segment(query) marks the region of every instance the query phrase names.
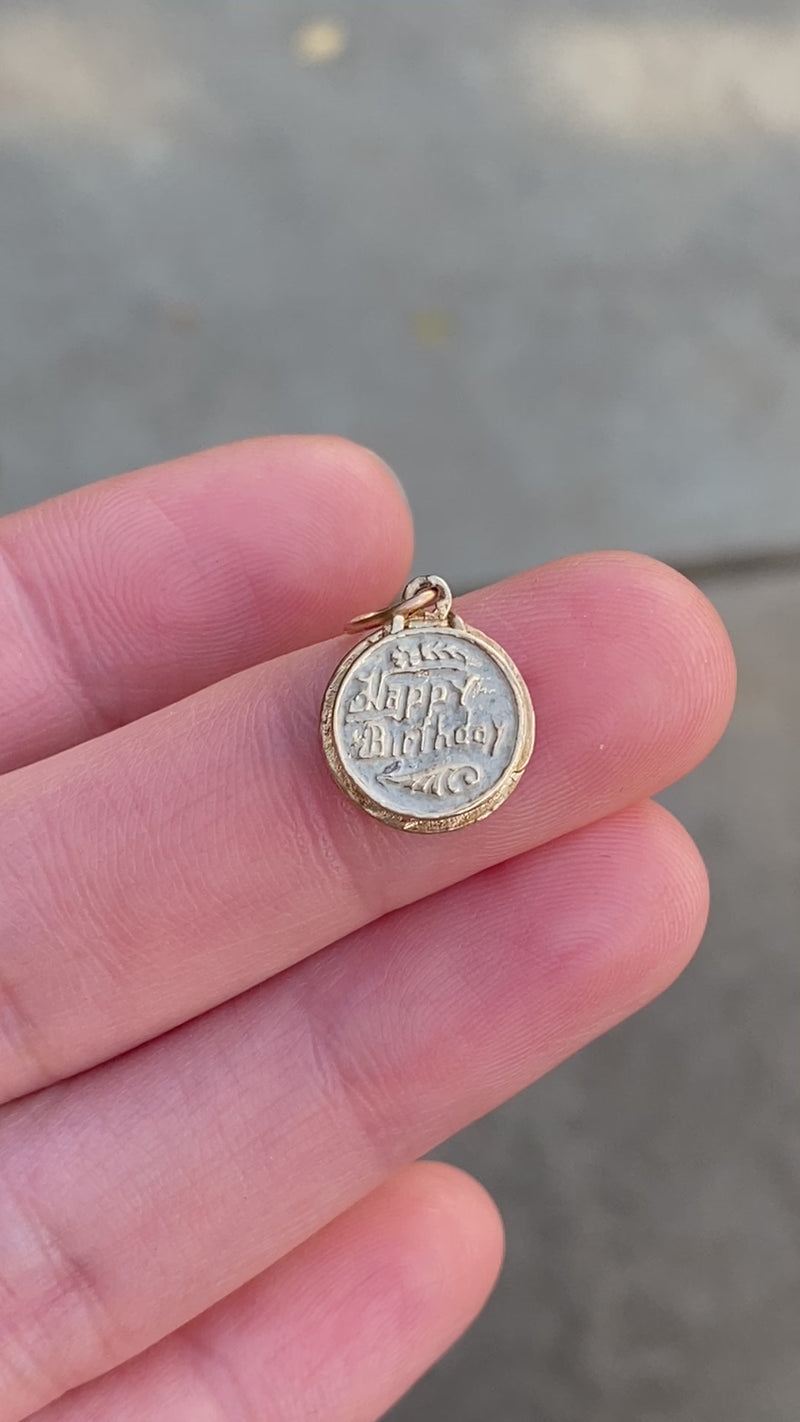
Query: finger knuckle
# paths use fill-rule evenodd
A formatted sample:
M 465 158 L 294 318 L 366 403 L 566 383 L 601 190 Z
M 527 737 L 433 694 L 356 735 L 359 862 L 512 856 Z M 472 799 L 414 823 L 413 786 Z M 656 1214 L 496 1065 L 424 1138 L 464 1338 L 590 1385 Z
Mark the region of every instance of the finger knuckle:
M 3 1412 L 4 1405 L 38 1408 L 92 1376 L 108 1369 L 118 1360 L 117 1332 L 91 1260 L 72 1249 L 64 1229 L 50 1222 L 27 1188 L 20 1186 L 13 1193 L 7 1185 L 0 1224 L 0 1399 L 0 1422 L 13 1414 Z

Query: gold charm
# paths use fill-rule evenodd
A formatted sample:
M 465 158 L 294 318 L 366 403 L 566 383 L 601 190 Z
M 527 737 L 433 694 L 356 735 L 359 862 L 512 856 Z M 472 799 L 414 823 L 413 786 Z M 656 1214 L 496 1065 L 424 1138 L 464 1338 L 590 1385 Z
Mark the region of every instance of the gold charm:
M 328 764 L 340 788 L 360 807 L 388 825 L 411 832 L 434 833 L 461 828 L 490 815 L 512 793 L 530 758 L 534 745 L 535 718 L 528 690 L 515 663 L 497 643 L 464 623 L 452 610 L 452 595 L 446 583 L 436 576 L 413 578 L 397 604 L 353 619 L 348 631 L 375 630 L 350 651 L 337 668 L 326 691 L 321 714 L 321 737 Z

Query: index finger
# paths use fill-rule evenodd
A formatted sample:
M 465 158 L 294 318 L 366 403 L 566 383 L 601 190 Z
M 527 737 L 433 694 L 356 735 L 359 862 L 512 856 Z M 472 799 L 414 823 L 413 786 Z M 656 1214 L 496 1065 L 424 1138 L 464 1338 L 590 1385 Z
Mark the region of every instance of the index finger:
M 412 543 L 411 518 L 400 486 L 379 458 L 347 440 L 330 437 L 283 437 L 248 441 L 211 450 L 83 488 L 0 521 L 0 772 L 29 763 L 147 714 L 250 666 L 338 633 L 355 608 L 393 596 L 407 573 Z

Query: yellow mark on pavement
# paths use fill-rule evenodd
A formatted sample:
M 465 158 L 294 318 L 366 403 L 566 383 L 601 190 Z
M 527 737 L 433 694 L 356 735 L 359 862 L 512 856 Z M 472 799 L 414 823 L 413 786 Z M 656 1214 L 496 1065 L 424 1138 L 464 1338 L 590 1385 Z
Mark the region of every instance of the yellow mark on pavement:
M 411 327 L 413 335 L 419 345 L 429 348 L 438 348 L 450 342 L 455 336 L 456 324 L 454 314 L 444 309 L 418 310 L 411 318 Z
M 292 48 L 296 60 L 300 65 L 313 66 L 336 62 L 345 52 L 348 45 L 348 35 L 344 25 L 332 19 L 318 19 L 299 28 L 292 37 Z

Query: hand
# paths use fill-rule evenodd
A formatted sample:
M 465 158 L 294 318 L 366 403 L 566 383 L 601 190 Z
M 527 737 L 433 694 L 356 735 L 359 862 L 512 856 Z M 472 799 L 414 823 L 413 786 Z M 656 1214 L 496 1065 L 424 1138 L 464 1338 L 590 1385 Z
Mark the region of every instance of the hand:
M 449 1167 L 410 1163 L 653 997 L 682 969 L 704 929 L 707 893 L 703 864 L 681 827 L 646 798 L 692 768 L 720 736 L 730 710 L 734 674 L 728 641 L 709 603 L 680 576 L 646 559 L 615 553 L 565 560 L 461 600 L 464 616 L 506 646 L 531 686 L 538 715 L 538 747 L 517 791 L 491 819 L 449 836 L 402 835 L 350 805 L 329 777 L 317 736 L 320 695 L 347 642 L 329 643 L 352 614 L 390 600 L 406 576 L 412 547 L 408 510 L 394 481 L 373 456 L 338 439 L 274 439 L 221 449 L 86 489 L 1 522 L 0 1087 L 0 1422 L 243 1422 L 258 1418 L 361 1422 L 378 1417 L 460 1332 L 480 1307 L 499 1267 L 502 1228 L 481 1188 Z

